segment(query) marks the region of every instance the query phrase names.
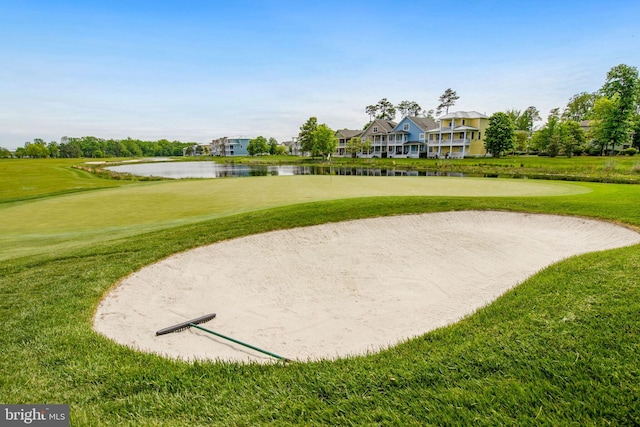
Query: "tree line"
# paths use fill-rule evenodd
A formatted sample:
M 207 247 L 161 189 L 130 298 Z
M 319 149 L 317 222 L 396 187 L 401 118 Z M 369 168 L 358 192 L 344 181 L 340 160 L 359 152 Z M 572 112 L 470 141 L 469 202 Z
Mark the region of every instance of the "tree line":
M 422 116 L 434 119 L 434 109 L 425 110 L 415 101 L 404 100 L 395 105 L 386 98 L 382 98 L 378 103 L 369 105 L 365 109 L 366 114 L 368 114 L 371 122 L 374 118 L 386 120 L 394 120 L 398 112 L 403 118 L 409 116 Z M 449 108 L 453 106 L 459 97 L 454 89 L 448 88 L 444 92 L 439 98 L 440 103 L 435 110 L 435 114 L 440 115 L 443 111 L 448 115 Z
M 169 141 L 165 139 L 154 141 L 146 141 L 129 138 L 121 140 L 111 139 L 104 139 L 91 136 L 82 137 L 63 137 L 60 143 L 53 141 L 48 143 L 39 137 L 30 142 L 26 142 L 23 147 L 15 149 L 15 157 L 44 158 L 77 158 L 138 157 L 183 156 L 183 150 L 192 147 L 197 143 L 191 142 Z M 11 157 L 9 150 L 0 149 L 0 157 Z
M 607 155 L 624 154 L 633 155 L 640 150 L 640 78 L 636 67 L 620 64 L 610 69 L 602 87 L 593 93 L 583 92 L 573 95 L 564 109 L 556 108 L 551 110 L 544 125 L 537 130 L 533 131 L 533 123 L 540 118 L 539 113 L 535 107 L 529 107 L 526 111 L 511 110 L 496 113 L 489 118 L 489 124 L 485 136 L 485 147 L 488 153 L 497 156 L 514 151 L 523 152 L 534 152 L 540 155 L 556 156 L 563 155 L 569 157 L 586 153 L 592 155 Z

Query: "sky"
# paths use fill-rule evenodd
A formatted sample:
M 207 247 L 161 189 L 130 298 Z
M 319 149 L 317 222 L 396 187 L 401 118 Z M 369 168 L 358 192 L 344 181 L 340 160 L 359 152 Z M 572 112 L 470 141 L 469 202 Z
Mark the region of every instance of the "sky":
M 425 109 L 436 109 L 441 94 L 450 87 L 461 97 L 449 111 L 477 111 L 486 114 L 535 106 L 545 118 L 553 107 L 563 108 L 574 93 L 598 91 L 611 68 L 619 64 L 640 67 L 640 4 L 637 0 L 473 1 L 324 1 L 112 0 L 106 1 L 0 0 L 0 147 L 14 149 L 36 138 L 59 142 L 63 136 L 153 140 L 164 139 L 204 143 L 220 137 L 274 137 L 279 141 L 290 140 L 311 115 L 334 129 L 360 129 L 370 120 L 364 108 L 385 97 L 395 105 L 404 100 L 416 101 Z

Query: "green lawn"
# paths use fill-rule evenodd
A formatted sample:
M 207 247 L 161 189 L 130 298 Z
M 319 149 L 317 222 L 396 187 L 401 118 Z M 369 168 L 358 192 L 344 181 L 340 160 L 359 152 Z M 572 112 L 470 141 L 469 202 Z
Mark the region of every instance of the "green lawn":
M 461 209 L 494 209 L 592 216 L 640 227 L 640 187 L 630 185 L 534 181 L 506 180 L 525 187 L 501 187 L 503 180 L 470 179 L 432 180 L 449 192 L 404 177 L 401 185 L 382 177 L 342 186 L 352 190 L 332 196 L 337 177 L 324 177 L 329 183 L 297 177 L 268 177 L 205 181 L 135 183 L 124 187 L 6 203 L 0 207 L 3 223 L 19 221 L 1 233 L 12 233 L 10 255 L 3 244 L 0 268 L 0 349 L 0 403 L 70 403 L 72 425 L 336 425 L 632 425 L 640 423 L 640 275 L 640 245 L 571 258 L 541 271 L 487 307 L 455 325 L 443 328 L 376 354 L 333 361 L 267 365 L 173 361 L 124 348 L 91 331 L 92 316 L 101 297 L 122 277 L 170 254 L 220 240 L 270 230 L 374 216 Z M 74 233 L 73 221 L 82 221 L 84 233 L 94 234 L 76 246 L 63 239 L 55 251 L 47 250 L 50 234 Z M 28 245 L 37 232 L 45 236 L 42 248 L 19 254 L 20 232 Z M 68 191 L 51 186 L 39 196 Z M 176 220 L 175 224 L 163 216 L 165 206 Z M 88 176 L 84 189 L 101 180 Z
M 431 159 L 366 159 L 332 158 L 330 163 L 335 166 L 365 166 L 381 168 L 396 168 L 427 171 L 466 173 L 482 176 L 498 176 L 503 177 L 524 176 L 535 178 L 621 183 L 640 183 L 640 156 L 620 156 L 612 157 L 584 156 L 568 158 L 564 157 L 512 156 L 507 156 L 500 158 Z M 313 159 L 287 156 L 275 157 L 258 157 L 224 158 L 218 160 L 223 162 L 257 164 L 273 162 L 307 164 L 316 164 L 321 163 L 319 159 Z
M 101 179 L 88 172 L 70 167 L 87 161 L 79 159 L 0 159 L 0 203 L 23 200 L 61 194 L 104 188 L 118 187 L 132 182 Z
M 502 197 L 517 195 L 526 196 L 579 194 L 590 191 L 588 187 L 558 182 L 503 179 L 462 180 L 458 178 L 435 177 L 431 178 L 331 176 L 286 176 L 282 177 L 259 177 L 253 178 L 140 182 L 122 187 L 40 198 L 26 202 L 0 204 L 0 243 L 3 249 L 0 253 L 0 260 L 14 257 L 81 247 L 93 243 L 235 214 L 306 202 L 363 197 L 390 196 L 463 196 L 467 197 L 488 196 Z

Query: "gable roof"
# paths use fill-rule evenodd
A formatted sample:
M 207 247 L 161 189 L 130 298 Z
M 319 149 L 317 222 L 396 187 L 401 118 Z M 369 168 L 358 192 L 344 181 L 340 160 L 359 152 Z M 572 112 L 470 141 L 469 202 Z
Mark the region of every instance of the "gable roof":
M 410 121 L 411 120 L 423 130 L 426 131 L 437 128 L 439 126 L 438 125 L 434 119 L 427 117 L 409 117 Z
M 405 116 L 396 126 L 393 130 L 393 133 L 408 133 L 400 129 L 400 125 L 407 120 L 413 122 L 418 128 L 424 132 L 429 130 L 438 128 L 438 124 L 432 118 L 412 116 Z
M 364 132 L 360 130 L 340 129 L 342 130 L 336 130 L 336 137 L 342 137 L 346 139 L 348 139 L 359 136 Z
M 373 128 L 377 126 L 378 130 L 377 134 L 385 134 L 391 132 L 395 128 L 397 124 L 393 121 L 380 119 L 375 119 L 367 128 L 363 133 L 363 135 L 373 135 Z

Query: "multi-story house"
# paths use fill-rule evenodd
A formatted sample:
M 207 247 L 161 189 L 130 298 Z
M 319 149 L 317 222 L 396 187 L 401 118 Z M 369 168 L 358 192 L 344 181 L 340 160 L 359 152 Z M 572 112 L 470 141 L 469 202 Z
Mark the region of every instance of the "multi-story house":
M 210 152 L 212 156 L 243 156 L 248 155 L 247 149 L 250 139 L 241 137 L 239 138 L 233 138 L 224 137 L 213 140 L 209 145 L 210 147 Z
M 293 136 L 290 141 L 285 141 L 281 143 L 285 146 L 285 148 L 287 153 L 291 155 L 300 156 L 303 154 L 301 149 L 301 145 L 299 141 L 297 136 Z
M 413 158 L 426 157 L 426 133 L 437 128 L 437 123 L 432 118 L 407 116 L 402 119 L 388 135 L 386 157 L 405 158 Z
M 395 122 L 389 120 L 375 119 L 365 130 L 362 135 L 363 142 L 369 141 L 372 148 L 359 155 L 361 157 L 386 157 L 388 149 L 388 139 L 389 135 L 397 125 Z
M 485 131 L 488 125 L 488 117 L 476 111 L 461 111 L 447 114 L 439 118 L 439 127 L 433 130 L 427 131 L 427 156 L 431 158 L 462 158 L 466 156 L 481 156 L 486 154 L 484 143 Z
M 347 152 L 347 144 L 349 140 L 355 137 L 361 137 L 363 130 L 355 130 L 344 129 L 336 131 L 335 135 L 338 140 L 338 146 L 335 155 L 340 157 L 349 156 L 352 154 Z

